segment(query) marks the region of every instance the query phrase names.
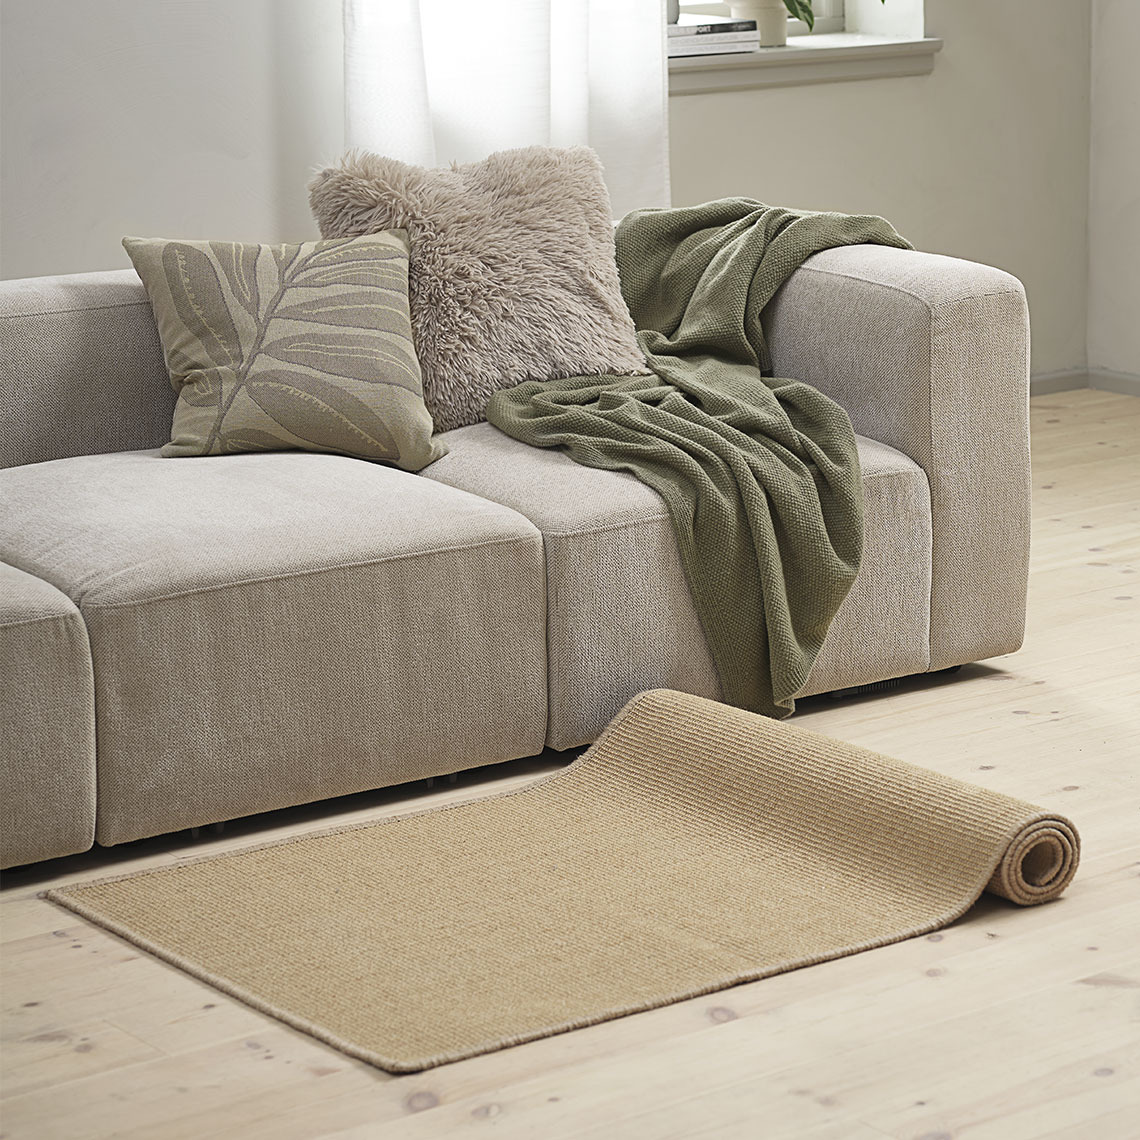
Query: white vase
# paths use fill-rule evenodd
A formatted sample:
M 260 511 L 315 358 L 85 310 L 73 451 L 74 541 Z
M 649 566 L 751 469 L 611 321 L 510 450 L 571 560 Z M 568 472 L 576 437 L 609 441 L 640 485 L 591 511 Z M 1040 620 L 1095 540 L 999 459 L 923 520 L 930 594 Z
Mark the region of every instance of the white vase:
M 760 34 L 760 43 L 762 47 L 786 46 L 788 13 L 783 0 L 730 0 L 730 8 L 733 18 L 755 20 Z

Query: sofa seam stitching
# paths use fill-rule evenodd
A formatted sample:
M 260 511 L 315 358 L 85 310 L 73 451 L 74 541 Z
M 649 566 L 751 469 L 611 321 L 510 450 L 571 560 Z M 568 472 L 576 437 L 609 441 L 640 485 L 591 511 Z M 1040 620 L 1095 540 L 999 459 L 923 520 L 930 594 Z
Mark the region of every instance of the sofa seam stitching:
M 144 298 L 139 300 L 102 305 L 79 306 L 66 309 L 50 309 L 16 313 L 0 314 L 0 320 L 10 320 L 41 316 L 64 315 L 77 312 L 100 311 L 109 309 L 150 305 L 148 299 Z
M 608 533 L 623 529 L 628 529 L 649 522 L 667 521 L 671 516 L 666 512 L 656 514 L 597 527 L 587 527 L 574 530 L 552 530 L 542 531 L 544 536 L 554 538 L 568 538 Z
M 937 301 L 932 301 L 922 295 L 893 282 L 885 282 L 847 272 L 804 264 L 798 270 L 813 273 L 841 278 L 883 288 L 912 298 L 920 302 L 931 311 L 947 304 L 956 304 L 992 296 L 1017 295 L 1019 291 L 1015 288 L 966 293 L 961 296 Z
M 69 611 L 64 613 L 48 614 L 33 617 L 21 618 L 11 621 L 0 621 L 0 629 L 6 629 L 28 625 L 41 624 L 48 622 L 61 622 L 74 621 L 77 614 Z
M 82 613 L 143 605 L 267 582 L 283 581 L 337 571 L 382 565 L 407 559 L 481 548 L 492 546 L 507 546 L 533 542 L 534 535 L 520 536 L 504 539 L 493 539 L 479 542 L 401 553 L 381 558 L 342 563 L 291 573 L 273 574 L 213 585 L 197 587 L 141 599 L 107 603 L 91 602 L 80 600 L 77 604 Z
M 589 527 L 573 530 L 548 530 L 536 523 L 534 524 L 545 538 L 562 539 L 609 533 L 638 526 L 648 522 L 668 521 L 670 517 L 666 511 L 662 513 L 597 527 Z M 900 477 L 913 478 L 913 473 L 909 468 L 862 474 L 863 481 L 885 478 L 895 478 Z M 921 466 L 916 464 L 917 470 L 922 471 Z

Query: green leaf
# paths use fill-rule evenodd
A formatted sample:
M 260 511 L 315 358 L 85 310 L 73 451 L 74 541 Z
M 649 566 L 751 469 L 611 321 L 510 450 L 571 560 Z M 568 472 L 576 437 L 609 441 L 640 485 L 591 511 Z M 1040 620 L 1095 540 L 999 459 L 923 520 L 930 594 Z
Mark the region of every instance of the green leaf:
M 809 30 L 814 28 L 814 14 L 812 8 L 811 0 L 784 0 L 785 6 L 792 17 L 800 19 L 807 24 Z
M 311 333 L 284 336 L 264 346 L 261 352 L 283 363 L 303 366 L 316 371 L 370 383 L 391 383 L 418 393 L 421 389 L 421 380 L 417 361 L 410 348 L 406 352 L 391 341 L 375 335 L 315 331 Z
M 398 261 L 388 262 L 359 262 L 353 265 L 337 266 L 309 267 L 296 274 L 291 282 L 296 285 L 313 288 L 331 285 L 347 285 L 405 291 L 407 278 L 405 266 Z
M 326 240 L 316 243 L 316 247 L 305 260 L 304 268 L 340 265 L 355 261 L 382 261 L 406 259 L 407 255 L 399 246 L 382 240 L 362 241 L 356 238 Z
M 257 262 L 261 246 L 242 243 L 209 242 L 210 248 L 227 278 L 232 292 L 246 311 L 256 320 L 259 316 L 259 295 L 257 275 Z
M 220 438 L 221 451 L 226 454 L 287 450 L 295 450 L 295 444 L 269 432 L 249 427 L 240 427 L 230 431 L 223 432 Z
M 383 304 L 384 296 L 372 290 L 356 291 L 341 293 L 322 293 L 319 297 L 276 308 L 274 318 L 300 321 L 365 330 L 379 330 L 406 336 L 409 329 L 409 319 L 406 312 L 401 312 Z
M 259 407 L 289 433 L 318 447 L 342 453 L 370 458 L 399 459 L 399 448 L 388 427 L 364 402 L 335 384 L 304 374 L 282 370 L 275 372 L 263 372 L 247 382 L 246 391 Z
M 179 389 L 179 398 L 189 404 L 198 407 L 220 407 L 222 388 L 220 369 L 196 369 L 186 374 L 185 380 Z
M 297 261 L 303 243 L 285 243 L 267 246 L 276 264 L 280 274 L 284 274 Z
M 407 254 L 401 246 L 381 239 L 362 241 L 358 237 L 320 241 L 296 266 L 292 279 L 296 284 L 310 286 L 332 283 L 370 284 L 406 290 Z
M 163 268 L 177 313 L 190 334 L 195 337 L 210 360 L 217 366 L 239 367 L 242 355 L 240 340 L 228 310 L 225 297 L 212 262 L 205 253 L 187 244 L 172 241 L 164 249 L 162 259 Z

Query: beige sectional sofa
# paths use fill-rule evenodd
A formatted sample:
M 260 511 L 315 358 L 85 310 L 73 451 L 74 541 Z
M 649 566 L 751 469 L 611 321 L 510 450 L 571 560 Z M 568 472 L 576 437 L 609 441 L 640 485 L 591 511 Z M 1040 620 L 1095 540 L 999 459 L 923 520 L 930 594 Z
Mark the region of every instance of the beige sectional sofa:
M 244 815 L 587 743 L 632 694 L 660 686 L 716 697 L 720 691 L 661 499 L 631 476 L 581 467 L 558 452 L 530 449 L 483 423 L 446 434 L 450 453 L 418 475 L 346 457 L 292 452 L 162 460 L 174 402 L 146 295 L 133 270 L 0 282 L 0 742 L 0 865 L 10 866 Z M 866 502 L 866 549 L 861 573 L 832 628 L 804 695 L 960 664 L 1016 650 L 1022 641 L 1028 547 L 1027 314 L 1022 286 L 1004 272 L 958 260 L 873 245 L 818 253 L 793 275 L 765 316 L 776 372 L 816 384 L 848 410 L 859 436 Z

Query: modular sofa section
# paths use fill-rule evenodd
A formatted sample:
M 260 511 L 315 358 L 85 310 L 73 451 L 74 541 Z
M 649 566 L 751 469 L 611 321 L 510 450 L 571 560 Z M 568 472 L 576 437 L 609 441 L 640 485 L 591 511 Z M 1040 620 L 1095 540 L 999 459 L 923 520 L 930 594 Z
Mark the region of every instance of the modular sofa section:
M 717 699 L 721 696 L 719 680 L 694 604 L 667 509 L 659 494 L 629 474 L 585 467 L 558 450 L 532 448 L 511 438 L 487 423 L 444 433 L 450 453 L 424 470 L 423 475 L 509 506 L 530 518 L 543 534 L 547 561 L 550 693 L 549 747 L 564 749 L 592 741 L 628 699 L 647 689 L 668 688 Z M 889 446 L 858 438 L 863 477 L 866 534 L 861 572 L 828 634 L 803 693 L 815 693 L 923 671 L 928 668 L 931 543 L 930 505 L 925 475 L 915 463 Z
M 0 868 L 81 852 L 92 846 L 95 826 L 95 733 L 93 676 L 87 634 L 80 613 L 72 601 L 52 585 L 11 566 L 0 564 L 0 787 Z
M 167 460 L 150 451 L 81 457 L 12 469 L 0 474 L 9 560 L 57 584 L 82 610 L 91 640 L 99 740 L 97 840 L 108 844 L 533 754 L 543 748 L 546 722 L 545 582 L 541 536 L 527 520 L 509 509 L 391 468 L 334 455 L 275 453 Z
M 890 445 L 920 465 L 928 479 L 932 521 L 932 555 L 930 668 L 936 670 L 1013 652 L 1021 646 L 1024 634 L 1030 541 L 1029 366 L 1029 317 L 1021 282 L 1001 270 L 951 257 L 864 244 L 828 250 L 811 256 L 778 292 L 763 316 L 776 375 L 795 377 L 820 389 L 847 410 L 856 431 Z

